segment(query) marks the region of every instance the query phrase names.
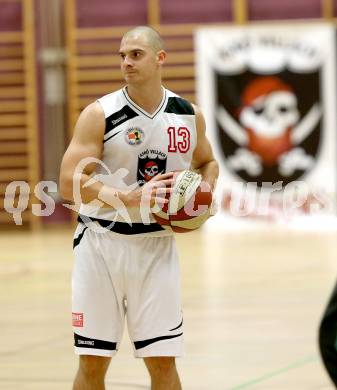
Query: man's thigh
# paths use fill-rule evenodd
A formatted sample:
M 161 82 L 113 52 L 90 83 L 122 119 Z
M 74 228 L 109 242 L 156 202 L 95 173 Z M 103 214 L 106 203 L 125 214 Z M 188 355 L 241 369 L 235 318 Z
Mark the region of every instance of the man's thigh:
M 156 237 L 138 241 L 138 253 L 133 259 L 129 259 L 127 293 L 127 318 L 129 334 L 134 346 L 134 353 L 136 357 L 166 356 L 177 357 L 183 355 L 183 320 L 181 300 L 181 291 L 179 261 L 174 239 L 173 237 Z
M 90 355 L 111 357 L 116 353 L 123 333 L 125 310 L 122 285 L 121 281 L 123 277 L 120 270 L 123 259 L 123 254 L 116 244 L 112 250 L 109 237 L 104 233 L 97 233 L 81 223 L 75 233 L 75 240 L 77 244 L 74 249 L 75 261 L 72 278 L 72 297 L 73 327 L 75 343 L 75 352 L 80 355 Z M 114 254 L 114 261 L 109 264 L 108 257 L 110 253 Z

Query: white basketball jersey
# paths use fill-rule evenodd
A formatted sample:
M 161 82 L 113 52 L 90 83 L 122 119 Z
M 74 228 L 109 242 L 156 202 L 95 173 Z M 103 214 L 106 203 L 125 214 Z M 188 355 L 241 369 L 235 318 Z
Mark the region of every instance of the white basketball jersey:
M 136 104 L 129 96 L 126 87 L 122 89 L 98 99 L 104 111 L 106 124 L 103 144 L 104 144 L 102 161 L 97 170 L 96 179 L 119 190 L 132 190 L 142 185 L 158 174 L 178 170 L 189 169 L 197 140 L 195 117 L 193 106 L 186 100 L 166 89 L 164 91 L 161 103 L 153 114 L 149 114 Z M 161 235 L 169 234 L 156 223 L 153 216 L 149 213 L 150 224 L 146 222 L 138 209 L 128 209 L 128 214 L 131 218 L 133 227 L 128 224 L 122 214 L 117 210 L 81 204 L 80 215 L 90 216 L 92 220 L 117 221 L 111 230 L 124 234 L 140 234 L 157 232 Z

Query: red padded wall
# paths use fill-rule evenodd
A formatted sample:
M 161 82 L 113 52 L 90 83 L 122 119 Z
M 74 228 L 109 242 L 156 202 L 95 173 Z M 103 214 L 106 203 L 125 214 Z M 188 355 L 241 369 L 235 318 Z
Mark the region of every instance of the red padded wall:
M 317 18 L 321 17 L 321 0 L 284 0 L 280 1 L 262 0 L 248 0 L 248 16 L 249 20 L 272 20 Z
M 232 0 L 209 0 L 205 2 L 204 0 L 161 0 L 160 3 L 160 21 L 165 24 L 184 23 L 200 23 L 223 22 L 227 22 L 232 20 Z
M 0 2 L 1 9 L 0 14 L 0 31 L 18 31 L 22 30 L 22 7 L 20 2 L 7 1 L 9 2 Z
M 94 0 L 77 0 L 77 5 L 76 9 L 77 17 L 77 26 L 81 28 L 86 27 L 109 27 L 126 25 L 130 26 L 135 25 L 142 25 L 147 24 L 147 0 Z

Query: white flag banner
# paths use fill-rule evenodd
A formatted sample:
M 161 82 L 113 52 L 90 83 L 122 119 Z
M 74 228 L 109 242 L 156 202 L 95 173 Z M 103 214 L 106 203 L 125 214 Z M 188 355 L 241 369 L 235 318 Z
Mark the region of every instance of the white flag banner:
M 218 188 L 224 209 L 237 202 L 241 214 L 267 215 L 273 209 L 283 213 L 286 207 L 288 213 L 335 213 L 335 204 L 337 167 L 336 106 L 336 88 L 335 27 L 325 24 L 298 24 L 289 24 L 237 27 L 210 27 L 198 29 L 195 36 L 197 63 L 197 84 L 198 102 L 206 116 L 207 132 L 222 170 Z

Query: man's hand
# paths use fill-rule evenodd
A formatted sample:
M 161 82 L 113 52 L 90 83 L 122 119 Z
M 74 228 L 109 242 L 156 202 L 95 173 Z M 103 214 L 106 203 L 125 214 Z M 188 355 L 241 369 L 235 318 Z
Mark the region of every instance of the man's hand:
M 172 193 L 172 185 L 174 182 L 174 172 L 170 172 L 166 173 L 157 175 L 148 182 L 143 185 L 143 186 L 124 195 L 122 199 L 127 207 L 137 207 L 148 206 L 153 207 L 155 204 L 162 205 L 169 202 L 165 195 Z

